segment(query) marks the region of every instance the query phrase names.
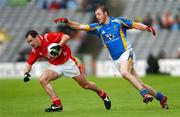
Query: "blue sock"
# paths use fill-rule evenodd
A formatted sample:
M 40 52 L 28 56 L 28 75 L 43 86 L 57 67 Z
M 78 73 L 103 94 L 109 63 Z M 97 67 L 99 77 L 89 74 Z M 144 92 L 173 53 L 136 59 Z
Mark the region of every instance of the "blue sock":
M 145 96 L 143 95 L 148 94 L 148 90 L 144 88 L 143 88 L 139 91 L 142 96 Z
M 164 96 L 162 93 L 158 92 L 157 91 L 156 96 L 155 98 L 160 101 L 162 101 Z

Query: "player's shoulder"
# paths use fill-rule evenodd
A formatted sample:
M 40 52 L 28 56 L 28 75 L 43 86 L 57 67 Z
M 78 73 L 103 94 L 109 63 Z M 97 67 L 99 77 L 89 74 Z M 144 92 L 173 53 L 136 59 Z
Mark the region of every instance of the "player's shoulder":
M 101 25 L 98 23 L 92 23 L 88 25 L 92 27 L 97 27 Z
M 48 38 L 52 36 L 58 36 L 59 33 L 57 32 L 48 32 L 50 33 L 43 34 L 43 36 Z
M 90 29 L 88 30 L 96 30 L 98 29 L 102 26 L 98 23 L 91 23 L 90 25 L 89 23 L 89 27 Z
M 124 20 L 124 17 L 115 17 L 111 16 L 111 18 L 110 16 L 111 22 L 115 22 L 120 23 Z
M 119 19 L 126 19 L 126 17 L 116 17 Z
M 51 40 L 52 39 L 63 35 L 63 33 L 61 32 L 50 32 L 48 33 L 42 35 L 42 36 L 45 41 Z
M 132 19 L 124 17 L 116 17 L 121 21 L 132 21 Z
M 98 23 L 90 23 L 93 25 L 101 25 Z

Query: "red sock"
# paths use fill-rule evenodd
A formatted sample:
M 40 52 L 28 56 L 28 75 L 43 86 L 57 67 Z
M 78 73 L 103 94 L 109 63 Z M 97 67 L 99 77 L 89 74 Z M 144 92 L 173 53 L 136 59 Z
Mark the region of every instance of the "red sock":
M 107 96 L 105 92 L 103 91 L 105 90 L 100 90 L 98 94 L 102 99 L 105 99 Z
M 60 106 L 61 105 L 61 101 L 58 97 L 54 97 L 52 100 L 52 103 L 58 106 Z

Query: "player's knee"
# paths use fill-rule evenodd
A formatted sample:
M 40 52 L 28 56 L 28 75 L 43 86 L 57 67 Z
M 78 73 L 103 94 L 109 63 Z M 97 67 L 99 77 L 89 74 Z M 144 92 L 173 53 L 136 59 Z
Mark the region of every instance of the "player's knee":
M 46 84 L 46 80 L 42 78 L 40 78 L 39 81 L 41 85 L 42 85 Z
M 39 82 L 42 84 L 40 85 L 44 85 L 48 83 L 48 77 L 46 76 L 41 76 L 39 80 Z
M 121 72 L 122 77 L 126 79 L 128 79 L 130 74 L 129 72 Z

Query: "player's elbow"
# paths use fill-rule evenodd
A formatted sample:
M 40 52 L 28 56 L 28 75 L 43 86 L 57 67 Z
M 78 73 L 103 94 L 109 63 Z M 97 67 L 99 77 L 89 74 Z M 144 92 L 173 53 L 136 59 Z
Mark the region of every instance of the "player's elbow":
M 147 26 L 143 24 L 138 22 L 138 24 L 137 22 L 134 28 L 140 30 L 145 30 Z
M 62 39 L 69 40 L 70 38 L 70 36 L 66 34 L 65 33 L 62 37 Z

